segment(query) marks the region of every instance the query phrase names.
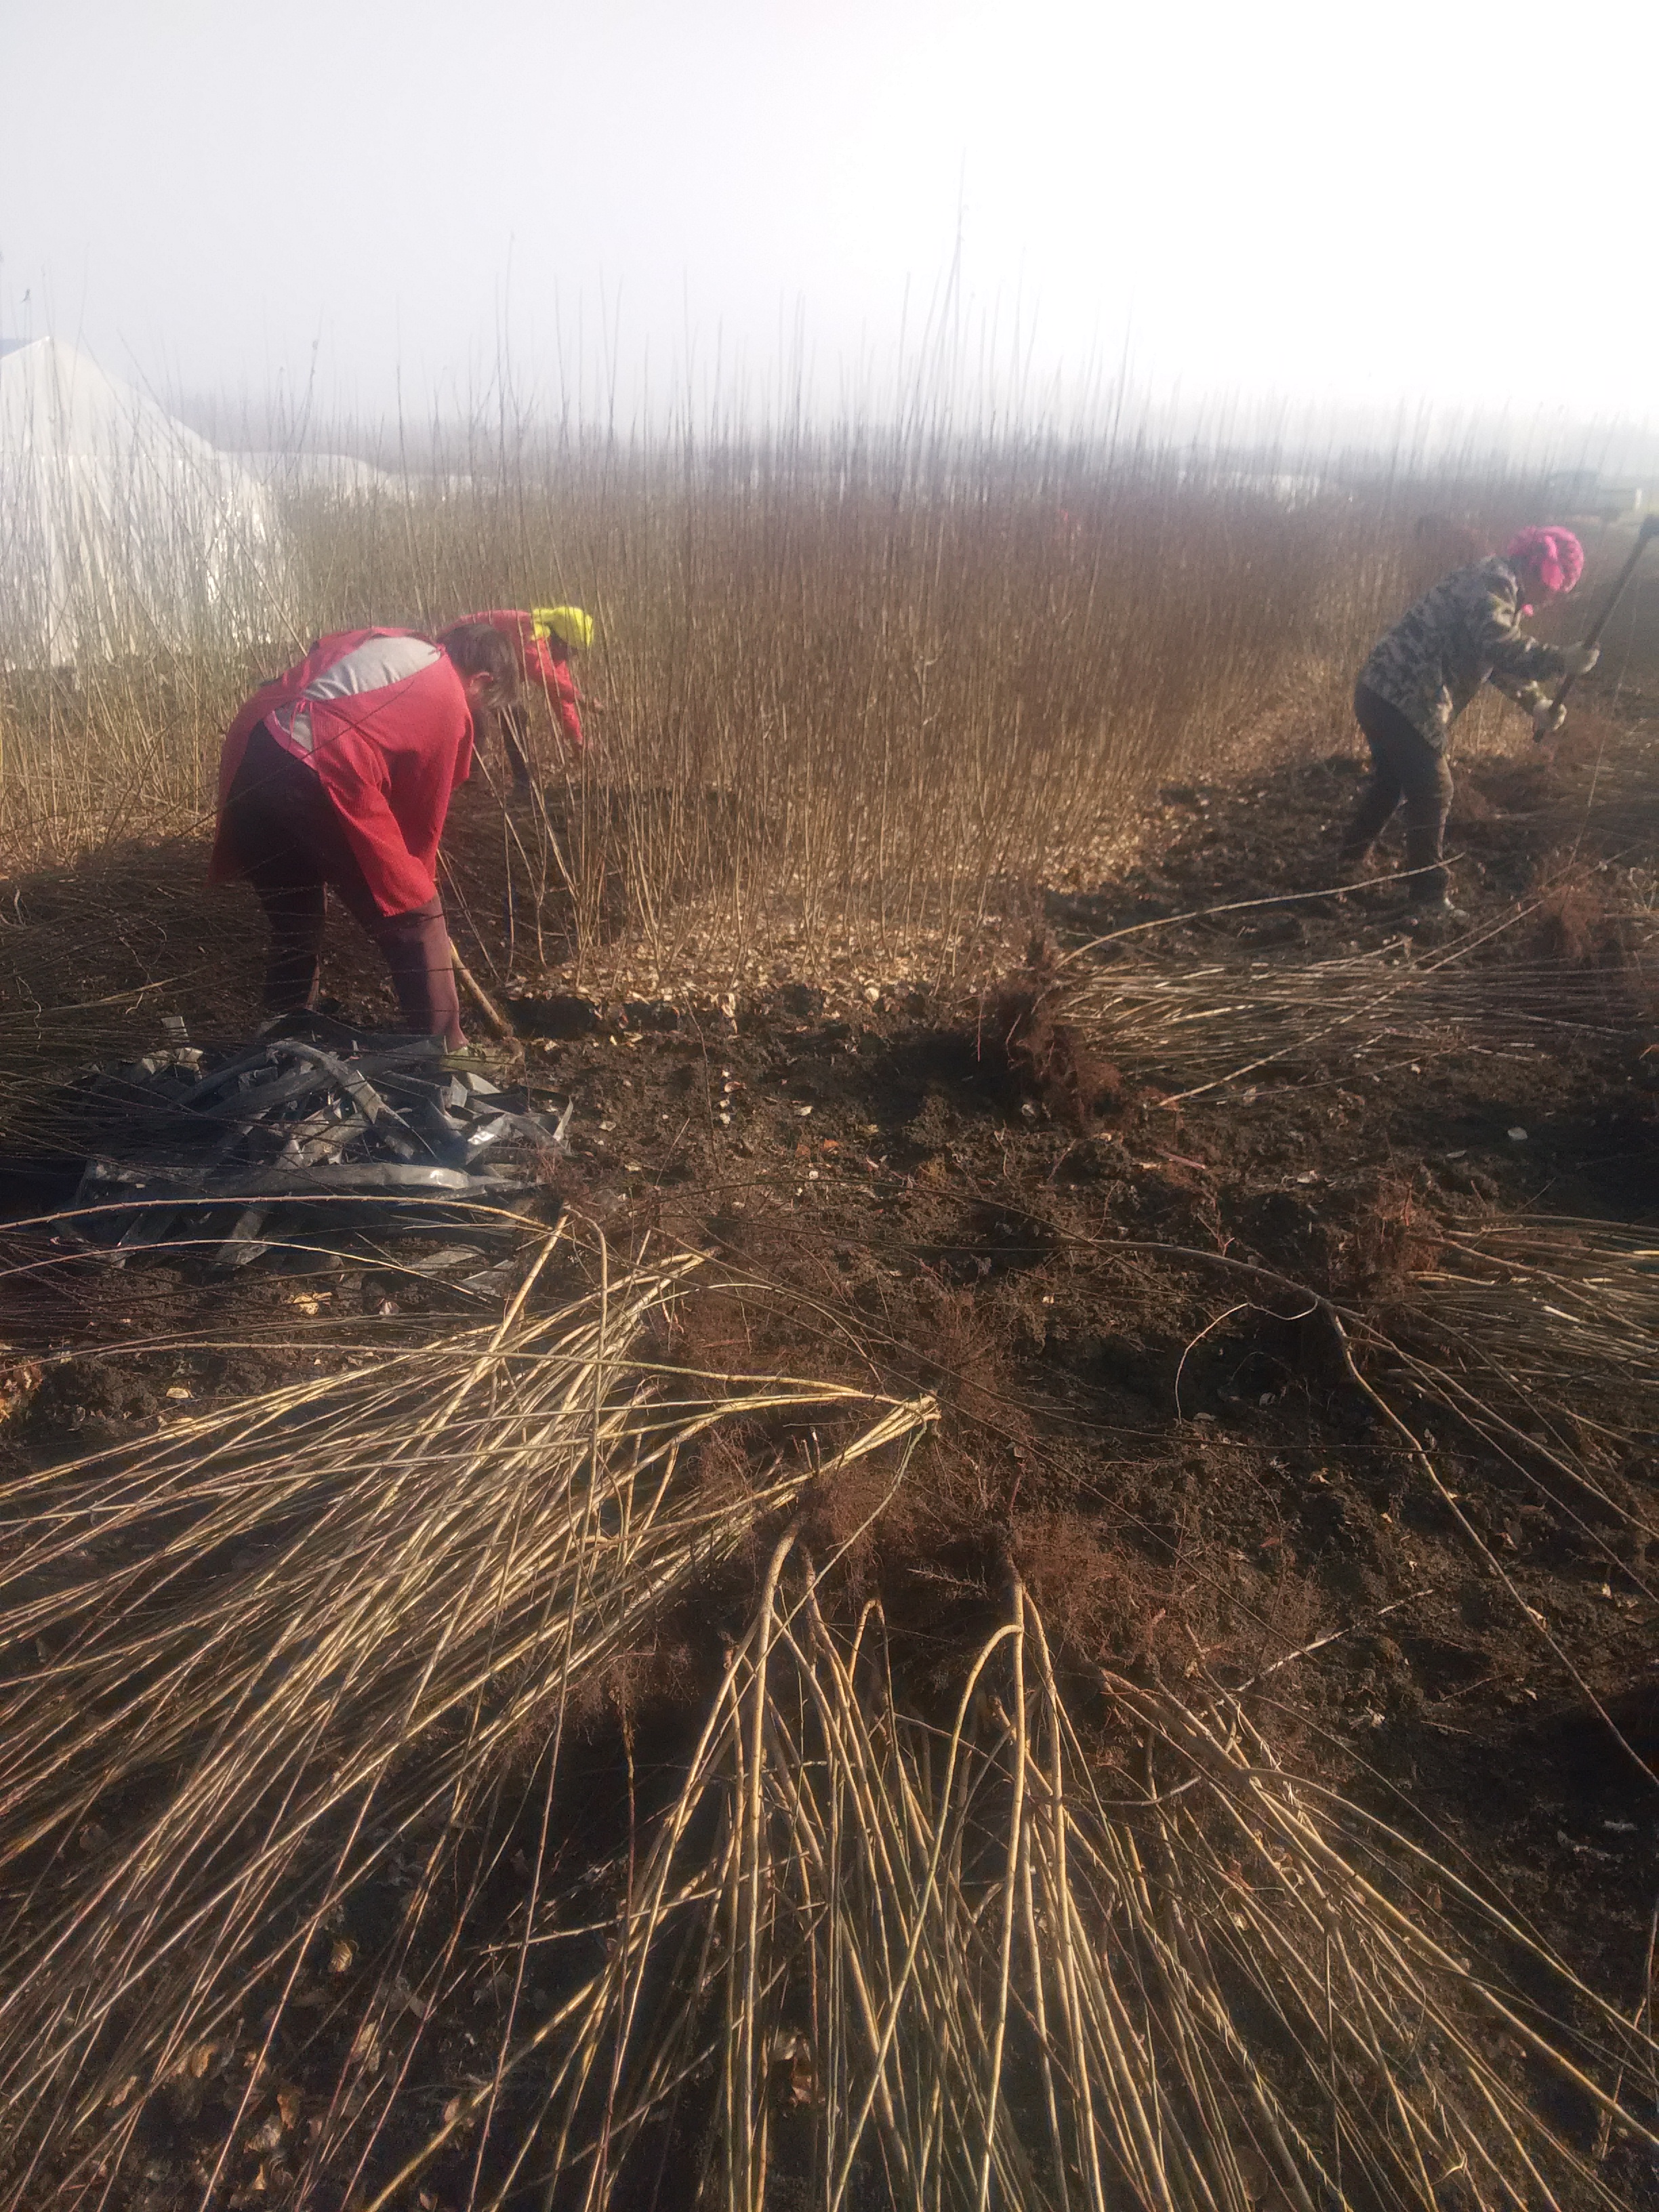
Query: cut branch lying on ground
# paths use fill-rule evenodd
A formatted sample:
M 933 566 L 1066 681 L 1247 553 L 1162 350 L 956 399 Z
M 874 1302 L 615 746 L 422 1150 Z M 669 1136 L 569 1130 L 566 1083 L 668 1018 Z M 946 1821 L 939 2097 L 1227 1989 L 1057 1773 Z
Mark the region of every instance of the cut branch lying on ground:
M 9 2142 L 0 2202 L 20 2209 L 120 2165 L 161 2093 L 239 2050 L 246 2062 L 218 2159 L 222 2170 L 323 1952 L 344 1944 L 348 1913 L 397 1887 L 404 1904 L 362 1972 L 330 1994 L 322 2024 L 345 2053 L 319 2155 L 370 2142 L 394 2105 L 427 2020 L 465 1960 L 472 1914 L 535 1774 L 550 1779 L 570 1698 L 642 1638 L 664 1603 L 740 1551 L 758 1525 L 827 1470 L 917 1437 L 932 1409 L 828 1383 L 690 1373 L 650 1358 L 645 1333 L 689 1293 L 695 1255 L 636 1266 L 608 1280 L 599 1248 L 600 1288 L 572 1305 L 532 1317 L 533 1274 L 500 1321 L 179 1422 L 147 1443 L 9 1484 L 0 1496 L 6 1540 L 0 1615 L 0 2106 Z M 840 1450 L 779 1442 L 744 1480 L 703 1480 L 691 1445 L 712 1430 L 807 1417 L 854 1425 Z M 526 1911 L 538 1910 L 540 1871 L 532 1873 Z
M 1590 2147 L 1599 2112 L 1655 2148 L 1659 2139 L 1616 2086 L 1652 2082 L 1659 2046 L 1586 1988 L 1489 1898 L 1341 1796 L 1287 1773 L 1237 1701 L 1214 1689 L 1185 1696 L 1106 1674 L 1085 1744 L 1031 1599 L 1016 1584 L 1008 1614 L 969 1665 L 953 1716 L 934 1723 L 907 1708 L 880 1613 L 868 1607 L 850 1634 L 829 1625 L 810 1563 L 792 1587 L 789 1539 L 775 1553 L 759 1610 L 733 1655 L 683 1790 L 629 1879 L 604 1965 L 508 2063 L 534 2069 L 540 2107 L 518 2142 L 501 2142 L 483 2201 L 608 2207 L 675 2158 L 686 2196 L 755 2212 L 791 2185 L 833 2212 L 875 2191 L 900 2206 L 1219 2208 L 1618 2203 Z M 489 2094 L 465 2099 L 371 2202 L 384 2212 L 484 2118 Z M 550 1914 L 532 1943 L 561 1940 Z
M 1391 948 L 1298 964 L 1266 960 L 1190 965 L 1140 952 L 1098 963 L 1076 960 L 1045 983 L 1048 1009 L 1117 1066 L 1155 1073 L 1173 1085 L 1181 1101 L 1287 1062 L 1348 1060 L 1368 1051 L 1430 1053 L 1474 1040 L 1490 1049 L 1530 1049 L 1556 1038 L 1619 1036 L 1654 994 L 1644 968 L 1659 945 L 1650 934 L 1627 949 L 1626 965 L 1613 970 L 1565 961 L 1506 962 L 1496 974 L 1473 956 L 1522 917 L 1517 913 L 1496 930 L 1425 954 Z

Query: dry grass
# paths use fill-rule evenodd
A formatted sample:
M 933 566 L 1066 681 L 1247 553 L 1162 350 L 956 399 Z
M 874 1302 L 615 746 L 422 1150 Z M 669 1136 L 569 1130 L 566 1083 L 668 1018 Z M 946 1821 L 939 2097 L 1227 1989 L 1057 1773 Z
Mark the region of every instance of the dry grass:
M 969 1664 L 953 1709 L 932 1720 L 908 1704 L 878 1609 L 867 1607 L 850 1635 L 830 1626 L 810 1562 L 792 1588 L 787 1538 L 775 1554 L 758 1613 L 731 1660 L 682 1791 L 630 1867 L 604 1963 L 506 2063 L 541 2084 L 532 2122 L 497 2144 L 483 2203 L 627 2203 L 673 2165 L 686 2197 L 751 2212 L 787 2193 L 838 2212 L 842 2205 L 1194 2208 L 1608 2204 L 1620 2201 L 1589 2148 L 1598 2115 L 1657 2145 L 1638 2112 L 1659 2048 L 1589 1991 L 1479 1887 L 1336 1792 L 1286 1772 L 1236 1698 L 1202 1690 L 1180 1696 L 1103 1675 L 1086 1742 L 1032 1601 L 1015 1581 L 1006 1618 Z M 370 2205 L 380 2212 L 501 2107 L 498 2082 L 457 2103 Z M 531 1946 L 563 1940 L 550 1914 Z
M 1558 1388 L 1597 1380 L 1622 1391 L 1659 1389 L 1659 1236 L 1640 1226 L 1542 1217 L 1497 1222 L 1482 1229 L 1441 1230 L 1436 1267 L 1419 1275 L 1417 1287 L 1431 1299 L 1437 1321 L 1446 1320 L 1522 1374 L 1553 1378 Z
M 689 451 L 467 450 L 447 481 L 407 475 L 349 497 L 289 491 L 290 587 L 297 636 L 369 621 L 432 626 L 477 605 L 580 599 L 598 614 L 601 643 L 585 667 L 595 748 L 569 775 L 546 727 L 538 737 L 551 787 L 507 829 L 502 857 L 525 944 L 546 947 L 546 921 L 587 954 L 608 929 L 627 928 L 663 966 L 673 960 L 688 908 L 730 948 L 768 947 L 786 927 L 814 942 L 856 930 L 892 944 L 925 929 L 945 963 L 1044 872 L 1109 842 L 1150 782 L 1249 747 L 1270 724 L 1305 738 L 1341 726 L 1356 659 L 1420 580 L 1425 551 L 1411 526 L 1434 493 L 1373 479 L 1290 508 L 1236 473 L 1170 453 L 955 447 L 860 433 L 838 440 Z M 206 627 L 198 647 L 46 674 L 18 662 L 0 680 L 0 837 L 14 866 L 66 863 L 125 838 L 202 826 L 210 808 L 217 734 L 249 683 L 295 657 L 286 629 L 253 649 Z M 1525 495 L 1522 485 L 1483 486 L 1486 510 L 1501 514 Z
M 1659 936 L 1650 914 L 1634 914 L 1618 933 L 1607 927 L 1593 945 L 1583 935 L 1589 902 L 1570 884 L 1506 915 L 1500 925 L 1407 955 L 1397 945 L 1324 959 L 1189 962 L 1106 941 L 1066 956 L 1066 963 L 1032 978 L 1041 1010 L 1024 1016 L 1025 1032 L 1061 1025 L 1073 1037 L 1073 1053 L 1160 1080 L 1182 1101 L 1267 1073 L 1349 1065 L 1368 1054 L 1431 1054 L 1475 1041 L 1489 1050 L 1527 1051 L 1545 1045 L 1617 1039 L 1653 1006 Z
M 495 1325 L 460 1332 L 179 1422 L 148 1443 L 8 1485 L 0 1641 L 12 1656 L 0 1697 L 0 2106 L 7 2148 L 0 2200 L 21 2209 L 117 2171 L 169 2099 L 234 2052 L 247 2060 L 221 2163 L 309 1996 L 319 1948 L 343 1975 L 355 1954 L 347 1916 L 367 1915 L 408 1856 L 420 1870 L 404 1905 L 328 2009 L 343 2054 L 339 2092 L 317 2136 L 319 2160 L 344 2172 L 394 2104 L 429 2006 L 450 1989 L 507 1836 L 550 1785 L 568 1711 L 611 1662 L 634 1650 L 662 1607 L 741 1552 L 759 1524 L 838 1467 L 915 1438 L 931 1410 L 825 1383 L 697 1374 L 653 1359 L 647 1338 L 686 1294 L 695 1257 L 635 1265 L 610 1279 L 601 1244 L 599 1288 L 577 1304 L 532 1315 L 533 1276 Z M 746 1426 L 752 1440 L 744 1482 L 703 1481 L 695 1441 Z M 525 1909 L 538 1911 L 545 1872 L 532 1872 Z M 844 1440 L 817 1446 L 807 1417 Z
M 217 2097 L 191 2186 L 239 2202 L 332 2197 L 391 2212 L 433 2179 L 438 2203 L 627 2204 L 673 2160 L 698 2198 L 750 2212 L 796 2189 L 834 2210 L 876 2190 L 901 2206 L 1220 2207 L 1617 2205 L 1609 2132 L 1648 2151 L 1659 2045 L 1578 1980 L 1484 1884 L 1313 1776 L 1291 1772 L 1245 1704 L 1198 1674 L 1181 1691 L 1107 1670 L 1063 1691 L 1039 1608 L 1011 1571 L 1009 1607 L 936 1711 L 933 1639 L 908 1661 L 874 1605 L 836 1627 L 829 1577 L 785 1538 L 666 1808 L 570 1892 L 564 1775 L 572 1716 L 684 1592 L 750 1548 L 759 1527 L 882 1456 L 854 1543 L 892 1493 L 933 1405 L 785 1377 L 720 1375 L 653 1358 L 696 1281 L 690 1256 L 604 1276 L 594 1294 L 536 1318 L 520 1298 L 501 1320 L 180 1423 L 149 1443 L 13 1484 L 3 1504 L 15 1532 L 0 1592 L 5 1647 L 0 2091 L 11 2154 L 0 2200 L 22 2212 L 53 2190 L 127 2188 L 156 2129 Z M 1357 1344 L 1521 1463 L 1595 1480 L 1579 1438 L 1522 1434 L 1512 1403 L 1596 1357 L 1613 1383 L 1650 1388 L 1653 1291 L 1647 1248 L 1568 1224 L 1538 1224 L 1449 1249 L 1417 1285 L 1444 1352 L 1425 1361 L 1351 1316 Z M 454 2087 L 455 2039 L 483 2001 L 487 2036 Z M 1448 1500 L 1421 1443 L 1364 1382 Z M 300 2039 L 313 2057 L 303 2095 L 284 2074 Z
M 1659 1508 L 1646 1475 L 1645 1443 L 1659 1422 L 1659 1249 L 1652 1232 L 1606 1223 L 1542 1218 L 1515 1220 L 1443 1236 L 1433 1261 L 1413 1279 L 1400 1373 L 1515 1471 L 1552 1514 L 1573 1525 L 1605 1561 L 1607 1571 L 1651 1598 L 1656 1595 L 1649 1560 L 1659 1557 Z

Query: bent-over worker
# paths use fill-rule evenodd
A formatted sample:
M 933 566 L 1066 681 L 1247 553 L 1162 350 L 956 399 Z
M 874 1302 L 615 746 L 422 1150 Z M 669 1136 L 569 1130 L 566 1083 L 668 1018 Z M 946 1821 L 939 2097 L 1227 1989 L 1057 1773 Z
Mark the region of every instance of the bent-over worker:
M 544 691 L 555 723 L 572 751 L 580 755 L 586 745 L 579 710 L 580 695 L 568 662 L 571 652 L 590 647 L 595 631 L 592 618 L 578 606 L 559 606 L 527 610 L 489 610 L 463 618 L 469 623 L 485 623 L 498 630 L 512 645 L 525 690 L 538 686 Z M 501 715 L 503 745 L 514 786 L 525 789 L 532 780 L 524 704 L 517 702 Z
M 513 703 L 518 677 L 511 648 L 495 628 L 459 623 L 434 641 L 404 631 L 366 629 L 320 638 L 302 662 L 253 694 L 232 723 L 221 755 L 217 831 L 209 880 L 250 880 L 270 924 L 271 945 L 264 998 L 273 1013 L 315 1004 L 327 888 L 331 888 L 385 955 L 408 1026 L 458 1050 L 463 1043 L 453 960 L 435 878 L 438 848 L 454 788 L 467 777 L 481 722 Z
M 1533 526 L 1518 532 L 1501 555 L 1461 568 L 1431 587 L 1376 646 L 1358 674 L 1353 709 L 1370 751 L 1372 769 L 1343 841 L 1341 860 L 1351 866 L 1365 863 L 1384 824 L 1404 803 L 1409 901 L 1418 910 L 1455 916 L 1441 857 L 1454 784 L 1446 758 L 1450 726 L 1485 681 L 1533 710 L 1534 734 L 1543 739 L 1559 722 L 1541 687 L 1564 675 L 1586 673 L 1599 656 L 1595 647 L 1553 647 L 1523 634 L 1518 623 L 1539 605 L 1572 590 L 1583 572 L 1583 554 L 1577 537 L 1559 526 Z

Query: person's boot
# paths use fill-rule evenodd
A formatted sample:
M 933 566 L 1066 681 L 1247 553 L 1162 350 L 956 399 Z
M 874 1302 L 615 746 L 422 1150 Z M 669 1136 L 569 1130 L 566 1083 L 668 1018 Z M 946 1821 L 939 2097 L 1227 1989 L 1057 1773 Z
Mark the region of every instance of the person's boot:
M 1403 926 L 1427 941 L 1431 941 L 1453 932 L 1470 920 L 1467 910 L 1455 905 L 1448 896 L 1435 900 L 1413 902 L 1408 904 Z
M 1374 851 L 1374 846 L 1368 844 L 1358 848 L 1345 846 L 1340 849 L 1337 858 L 1337 867 L 1340 872 L 1357 883 L 1363 882 L 1370 871 Z

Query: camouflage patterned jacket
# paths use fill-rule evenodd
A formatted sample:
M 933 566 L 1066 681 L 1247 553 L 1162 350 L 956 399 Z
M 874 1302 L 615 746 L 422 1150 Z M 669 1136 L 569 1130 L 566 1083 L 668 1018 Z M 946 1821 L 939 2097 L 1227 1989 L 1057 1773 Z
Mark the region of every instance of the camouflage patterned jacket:
M 1542 697 L 1541 684 L 1565 672 L 1561 653 L 1520 631 L 1522 588 L 1513 568 L 1495 556 L 1455 571 L 1428 591 L 1375 647 L 1358 677 L 1360 684 L 1398 709 L 1436 750 L 1445 749 L 1450 725 L 1486 680 L 1529 708 Z

